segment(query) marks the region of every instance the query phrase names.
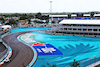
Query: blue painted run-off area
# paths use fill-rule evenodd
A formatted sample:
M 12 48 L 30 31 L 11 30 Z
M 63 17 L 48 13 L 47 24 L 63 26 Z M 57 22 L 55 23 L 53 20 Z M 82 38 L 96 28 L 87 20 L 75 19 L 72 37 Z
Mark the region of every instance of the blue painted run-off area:
M 62 54 L 58 49 L 53 46 L 49 44 L 45 44 L 45 46 L 33 46 L 36 50 L 39 56 L 40 55 L 62 55 Z

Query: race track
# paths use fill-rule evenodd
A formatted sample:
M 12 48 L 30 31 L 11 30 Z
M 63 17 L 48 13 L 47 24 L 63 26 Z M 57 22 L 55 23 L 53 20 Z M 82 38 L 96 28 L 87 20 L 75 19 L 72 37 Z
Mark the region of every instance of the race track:
M 32 60 L 34 56 L 34 53 L 32 49 L 26 45 L 19 41 L 17 39 L 18 36 L 25 33 L 32 32 L 30 31 L 26 32 L 21 32 L 15 33 L 5 36 L 2 40 L 6 41 L 11 48 L 13 53 L 12 54 L 11 59 L 10 57 L 10 62 L 6 63 L 3 64 L 2 67 L 23 67 L 28 65 Z

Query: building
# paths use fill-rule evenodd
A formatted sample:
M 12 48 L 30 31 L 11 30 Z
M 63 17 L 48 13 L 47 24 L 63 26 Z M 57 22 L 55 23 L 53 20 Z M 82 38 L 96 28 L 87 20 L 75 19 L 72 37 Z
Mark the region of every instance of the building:
M 88 14 L 79 13 L 75 14 L 71 14 L 71 18 L 69 19 L 78 19 L 82 20 L 95 19 L 100 19 L 100 14 L 94 14 L 93 18 L 91 18 L 91 14 Z M 63 20 L 68 19 L 68 14 L 64 15 L 49 15 L 49 21 L 53 21 L 58 22 Z
M 49 15 L 49 20 L 51 20 L 57 22 L 64 19 L 68 19 L 68 15 Z
M 91 18 L 90 14 L 77 13 L 78 14 L 73 14 L 71 15 L 71 19 L 91 19 Z
M 11 20 L 12 19 L 17 20 L 21 19 L 18 17 L 6 17 L 5 20 Z
M 77 19 L 84 19 L 82 20 L 87 19 L 91 19 L 91 18 L 90 14 L 77 14 L 76 20 Z
M 100 14 L 94 14 L 94 19 L 100 19 Z
M 58 27 L 57 28 L 53 28 L 52 32 L 55 33 L 67 34 L 72 35 L 83 35 L 84 36 L 89 35 L 96 36 L 100 36 L 100 20 L 64 20 L 60 22 Z
M 83 14 L 83 18 L 84 17 L 90 18 L 92 16 L 89 14 Z
M 77 15 L 78 14 L 71 14 L 71 19 L 76 19 Z
M 65 15 L 49 15 L 49 20 L 55 21 L 56 22 L 61 21 L 65 19 L 68 19 L 68 15 L 67 14 Z M 78 13 L 76 14 L 71 14 L 71 18 L 69 19 L 90 19 L 91 15 L 90 17 L 90 14 L 86 14 Z
M 17 21 L 18 25 L 22 25 L 26 23 L 26 20 L 24 19 L 20 20 Z

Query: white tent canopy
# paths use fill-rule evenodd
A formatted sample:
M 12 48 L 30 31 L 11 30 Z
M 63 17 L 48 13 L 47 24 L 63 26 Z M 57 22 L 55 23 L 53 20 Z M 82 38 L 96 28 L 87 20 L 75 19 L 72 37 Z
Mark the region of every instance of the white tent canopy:
M 94 14 L 94 16 L 100 16 L 100 14 Z
M 90 14 L 84 14 L 84 16 L 90 16 Z
M 49 17 L 68 17 L 68 15 L 49 15 Z
M 100 20 L 63 20 L 58 24 L 79 24 L 92 25 L 100 25 Z
M 9 25 L 2 25 L 4 26 L 0 26 L 2 28 L 6 29 L 7 28 L 11 29 L 11 26 Z

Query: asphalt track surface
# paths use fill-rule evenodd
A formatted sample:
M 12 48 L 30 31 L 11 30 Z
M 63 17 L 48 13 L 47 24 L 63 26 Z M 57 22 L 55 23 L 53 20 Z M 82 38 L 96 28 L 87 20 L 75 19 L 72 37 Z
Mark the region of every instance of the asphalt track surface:
M 12 50 L 12 55 L 10 59 L 10 62 L 6 63 L 5 63 L 0 67 L 24 67 L 25 66 L 26 67 L 32 60 L 34 56 L 34 53 L 32 49 L 26 45 L 21 42 L 17 40 L 17 37 L 22 34 L 31 32 L 32 31 L 28 31 L 26 32 L 22 32 L 14 33 L 4 37 L 3 40 L 7 41 L 5 42 L 8 43 L 9 47 L 10 46 Z
M 6 48 L 1 42 L 0 45 L 0 53 L 2 53 L 5 49 L 6 51 Z
M 0 58 L 1 58 L 7 53 L 8 49 L 0 42 Z

